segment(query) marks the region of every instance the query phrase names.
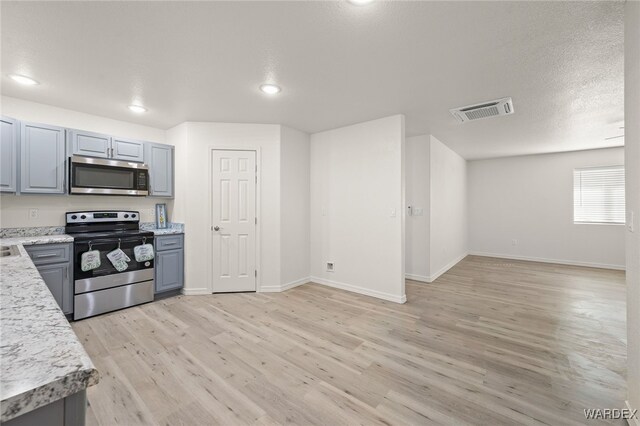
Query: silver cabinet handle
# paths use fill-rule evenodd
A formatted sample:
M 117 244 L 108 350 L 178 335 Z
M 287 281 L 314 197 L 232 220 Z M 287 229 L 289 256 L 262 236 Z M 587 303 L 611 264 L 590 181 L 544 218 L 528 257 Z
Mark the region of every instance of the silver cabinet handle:
M 169 243 L 164 243 L 162 244 L 167 246 L 170 245 L 174 245 L 178 243 L 175 242 L 167 242 Z
M 52 254 L 48 254 L 36 255 L 36 258 L 43 258 L 54 257 L 58 255 L 54 253 Z

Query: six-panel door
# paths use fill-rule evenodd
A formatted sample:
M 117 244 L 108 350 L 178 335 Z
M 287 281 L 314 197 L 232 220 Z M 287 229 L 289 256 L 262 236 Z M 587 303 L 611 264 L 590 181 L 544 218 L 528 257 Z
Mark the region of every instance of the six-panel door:
M 15 120 L 3 116 L 0 120 L 1 129 L 0 140 L 0 192 L 16 192 L 17 188 L 17 159 L 19 123 Z
M 25 193 L 54 194 L 65 194 L 65 128 L 34 123 L 22 123 L 20 134 L 21 143 L 20 147 L 21 163 L 21 169 L 20 192 Z
M 213 173 L 212 180 L 213 270 L 213 292 L 235 292 L 256 290 L 256 171 L 256 151 L 214 150 L 212 154 Z

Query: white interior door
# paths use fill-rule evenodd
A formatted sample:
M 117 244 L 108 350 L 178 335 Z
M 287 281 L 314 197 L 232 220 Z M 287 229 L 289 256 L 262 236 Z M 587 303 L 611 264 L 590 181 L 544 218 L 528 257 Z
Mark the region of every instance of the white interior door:
M 256 291 L 256 151 L 214 150 L 212 156 L 213 169 L 212 178 L 213 203 L 212 210 L 213 260 L 213 292 Z

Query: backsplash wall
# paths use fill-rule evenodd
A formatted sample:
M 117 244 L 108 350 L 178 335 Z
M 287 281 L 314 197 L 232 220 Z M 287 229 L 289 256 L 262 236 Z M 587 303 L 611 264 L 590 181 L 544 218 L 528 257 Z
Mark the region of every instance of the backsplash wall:
M 0 228 L 34 227 L 39 226 L 65 226 L 65 220 L 64 214 L 69 211 L 90 210 L 134 210 L 140 212 L 142 222 L 155 222 L 155 206 L 158 202 L 167 204 L 169 219 L 173 221 L 173 200 L 160 198 L 101 196 L 67 195 L 62 196 L 28 195 L 19 195 L 1 194 L 0 199 Z M 30 209 L 38 209 L 38 218 L 30 218 Z

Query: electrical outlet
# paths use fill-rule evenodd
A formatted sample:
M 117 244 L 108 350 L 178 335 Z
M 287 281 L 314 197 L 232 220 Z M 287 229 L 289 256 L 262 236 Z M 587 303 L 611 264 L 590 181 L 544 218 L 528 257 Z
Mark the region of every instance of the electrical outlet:
M 518 239 L 512 239 L 512 244 L 513 246 L 517 246 L 519 242 Z
M 39 210 L 37 209 L 29 209 L 29 219 L 37 219 L 39 216 Z
M 327 262 L 327 272 L 334 272 L 334 263 L 332 262 Z
M 417 207 L 413 209 L 413 215 L 416 216 L 422 216 L 423 214 L 423 208 L 417 208 Z

